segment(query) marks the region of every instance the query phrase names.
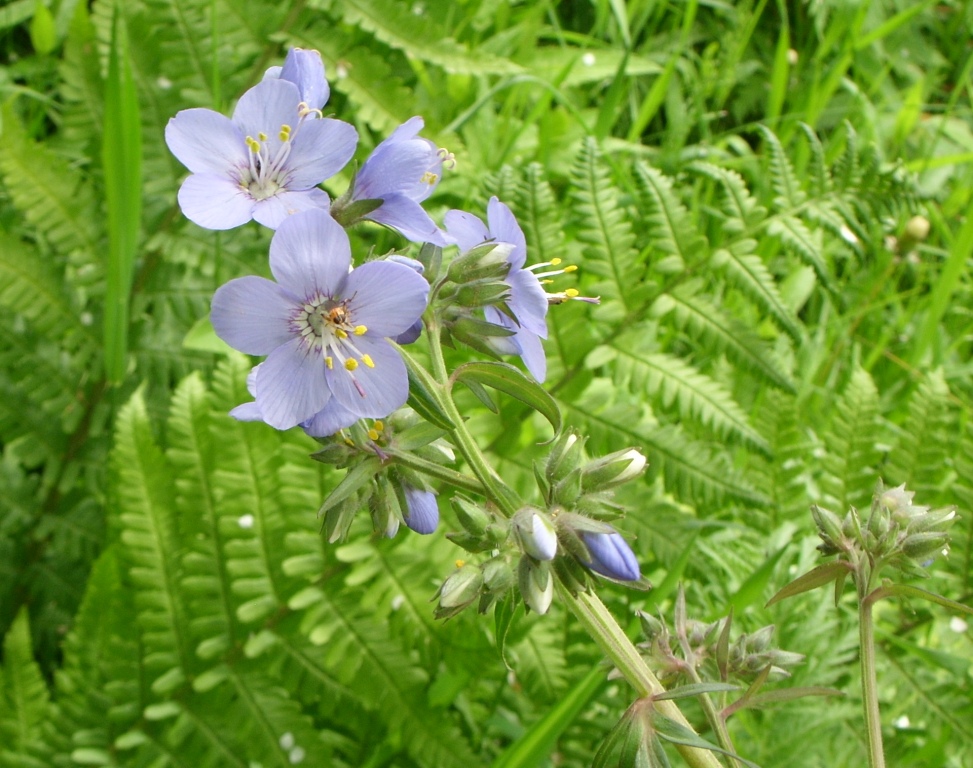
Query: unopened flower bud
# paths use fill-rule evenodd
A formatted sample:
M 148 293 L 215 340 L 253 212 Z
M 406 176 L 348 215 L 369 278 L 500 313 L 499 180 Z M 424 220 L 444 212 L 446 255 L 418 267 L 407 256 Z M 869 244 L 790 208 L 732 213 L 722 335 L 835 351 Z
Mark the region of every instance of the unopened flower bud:
M 831 551 L 824 554 L 833 554 L 841 549 L 841 543 L 843 539 L 843 533 L 840 519 L 834 513 L 827 509 L 816 505 L 811 505 L 811 514 L 819 531 L 819 535 Z
M 461 285 L 455 294 L 452 300 L 456 305 L 472 309 L 500 304 L 510 298 L 510 286 L 504 282 L 492 280 L 479 280 Z
M 590 560 L 582 562 L 590 569 L 604 576 L 621 581 L 638 581 L 641 577 L 640 569 L 636 557 L 621 535 L 616 532 L 608 533 L 596 533 L 588 531 L 581 531 L 580 536 L 590 555 Z
M 932 532 L 944 532 L 948 530 L 956 520 L 956 511 L 955 507 L 951 506 L 934 510 L 918 515 L 910 520 L 906 529 L 911 533 Z
M 905 232 L 908 237 L 916 241 L 923 241 L 928 237 L 930 230 L 930 221 L 921 215 L 917 215 L 910 218 L 905 227 Z
M 482 570 L 485 588 L 493 592 L 504 592 L 514 585 L 515 579 L 512 569 L 506 558 L 497 556 L 491 559 L 482 565 Z
M 483 507 L 467 498 L 455 493 L 451 498 L 451 504 L 459 522 L 470 534 L 481 535 L 492 521 L 492 517 Z
M 945 548 L 949 541 L 949 535 L 944 532 L 926 532 L 912 534 L 908 536 L 902 544 L 901 550 L 906 556 L 919 560 L 936 555 Z
M 582 468 L 582 486 L 585 491 L 597 491 L 610 489 L 633 479 L 642 473 L 646 466 L 646 457 L 636 449 L 632 448 L 615 452 L 590 462 Z
M 749 635 L 748 642 L 749 647 L 752 652 L 762 652 L 768 649 L 775 629 L 775 625 L 768 625 L 761 628 L 755 632 Z
M 460 284 L 478 280 L 488 279 L 500 280 L 506 276 L 510 268 L 508 258 L 515 246 L 505 243 L 498 243 L 488 242 L 471 249 L 453 259 L 447 270 L 447 276 L 450 281 Z
M 546 614 L 552 602 L 554 582 L 547 562 L 536 562 L 529 557 L 523 556 L 520 561 L 518 567 L 518 581 L 521 594 L 527 607 L 540 615 Z
M 409 486 L 402 486 L 407 504 L 407 509 L 404 516 L 407 526 L 418 534 L 431 534 L 436 530 L 439 520 L 439 511 L 435 493 L 419 490 Z
M 555 442 L 549 455 L 545 469 L 545 475 L 549 483 L 554 484 L 558 482 L 571 472 L 579 467 L 581 463 L 584 440 L 575 432 L 567 429 Z
M 476 565 L 465 564 L 445 580 L 439 591 L 439 602 L 436 612 L 436 618 L 449 618 L 458 614 L 478 597 L 484 581 L 482 572 Z
M 557 537 L 553 524 L 548 517 L 539 511 L 532 508 L 527 507 L 522 509 L 512 518 L 512 529 L 523 551 L 535 559 L 542 561 L 548 561 L 553 559 L 557 552 Z

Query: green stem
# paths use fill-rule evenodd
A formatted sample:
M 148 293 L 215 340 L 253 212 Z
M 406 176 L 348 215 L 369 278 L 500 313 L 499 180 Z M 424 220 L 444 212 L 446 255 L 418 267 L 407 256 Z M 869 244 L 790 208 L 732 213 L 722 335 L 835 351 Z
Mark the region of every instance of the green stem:
M 736 751 L 729 734 L 723 714 L 718 710 L 711 697 L 704 693 L 697 697 L 722 749 L 735 756 Z M 703 682 L 693 666 L 689 664 L 688 672 L 693 682 L 699 684 Z
M 876 659 L 871 593 L 859 598 L 860 657 L 863 699 L 866 727 L 866 738 L 870 768 L 885 768 L 885 763 L 881 727 L 881 721 L 878 696 L 875 657 Z
M 631 641 L 599 598 L 592 592 L 580 592 L 574 594 L 556 579 L 555 584 L 561 599 L 577 618 L 619 671 L 638 693 L 640 697 L 649 697 L 663 693 L 666 689 L 651 671 Z M 676 748 L 690 768 L 722 768 L 722 764 L 711 750 L 676 744 Z M 672 700 L 660 700 L 654 702 L 655 709 L 666 717 L 692 730 L 692 726 Z
M 484 487 L 477 479 L 444 466 L 421 458 L 411 453 L 395 451 L 388 451 L 389 455 L 399 464 L 444 481 L 454 487 L 481 495 L 485 493 Z

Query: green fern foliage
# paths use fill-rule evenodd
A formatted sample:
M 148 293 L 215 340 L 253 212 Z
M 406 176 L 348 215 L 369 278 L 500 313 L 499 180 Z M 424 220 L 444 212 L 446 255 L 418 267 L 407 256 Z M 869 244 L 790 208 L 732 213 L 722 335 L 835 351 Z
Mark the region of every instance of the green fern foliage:
M 32 760 L 26 760 L 25 754 L 29 745 L 40 736 L 42 725 L 49 716 L 49 694 L 39 668 L 34 659 L 26 609 L 22 608 L 3 641 L 3 665 L 0 669 L 0 730 L 3 740 L 0 750 L 0 766 L 37 766 L 42 764 Z

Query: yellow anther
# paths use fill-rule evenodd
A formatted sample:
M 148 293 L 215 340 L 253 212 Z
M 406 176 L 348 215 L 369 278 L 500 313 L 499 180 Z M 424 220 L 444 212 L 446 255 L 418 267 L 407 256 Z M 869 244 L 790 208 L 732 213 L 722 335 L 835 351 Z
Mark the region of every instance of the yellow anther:
M 563 260 L 560 258 L 556 257 L 551 259 L 550 263 L 552 266 L 556 266 L 560 264 Z
M 566 273 L 577 271 L 578 267 L 577 265 L 570 265 L 565 267 L 564 267 L 563 271 Z
M 577 289 L 570 288 L 565 291 L 565 295 L 570 298 L 578 297 L 579 293 Z
M 364 325 L 357 325 L 354 329 L 354 334 L 357 336 L 361 336 L 367 332 L 367 327 Z
M 373 424 L 374 429 L 378 431 L 383 431 L 385 426 L 383 421 L 379 420 L 375 420 Z
M 340 339 L 346 339 L 348 336 L 347 332 L 340 328 L 335 328 L 335 335 Z
M 455 562 L 455 566 L 458 568 L 462 568 L 465 564 L 465 561 L 461 559 L 457 559 Z
M 420 180 L 420 182 L 426 183 L 432 185 L 436 183 L 438 179 L 438 175 L 428 171 L 423 174 Z
M 356 370 L 358 366 L 358 362 L 352 358 L 349 358 L 345 361 L 344 366 L 348 371 L 352 371 Z
M 258 137 L 259 141 L 264 142 L 266 142 L 268 138 L 267 134 L 263 132 L 259 132 L 261 133 L 258 133 Z
M 329 370 L 333 369 L 333 358 L 330 356 L 326 356 L 325 359 L 326 366 Z
M 289 139 L 289 131 L 285 131 L 282 129 L 279 134 L 279 139 L 284 142 L 288 141 Z
M 364 354 L 361 358 L 362 362 L 369 368 L 374 368 L 375 365 L 371 358 L 368 354 Z
M 369 429 L 367 433 L 368 437 L 373 441 L 377 441 L 379 437 L 379 432 L 374 429 Z
M 246 136 L 245 142 L 250 150 L 255 153 L 259 152 L 260 146 L 258 142 L 250 136 Z

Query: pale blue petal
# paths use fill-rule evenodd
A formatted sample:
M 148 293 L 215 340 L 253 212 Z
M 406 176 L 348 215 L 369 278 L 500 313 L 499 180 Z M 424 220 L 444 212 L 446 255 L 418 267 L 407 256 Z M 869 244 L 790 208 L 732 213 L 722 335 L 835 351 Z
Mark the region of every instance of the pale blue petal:
M 444 247 L 451 242 L 429 216 L 418 202 L 403 195 L 395 194 L 384 198 L 381 206 L 364 217 L 368 219 L 392 228 L 412 242 L 421 243 L 427 242 Z
M 265 422 L 278 429 L 289 429 L 312 417 L 324 408 L 331 396 L 325 377 L 325 364 L 320 352 L 300 338 L 294 338 L 286 344 L 275 349 L 261 365 L 257 375 L 256 388 L 256 401 Z
M 415 342 L 420 336 L 423 328 L 423 324 L 422 320 L 417 320 L 409 329 L 397 336 L 393 337 L 393 341 L 400 345 L 407 345 Z
M 294 134 L 290 153 L 285 163 L 286 173 L 283 184 L 289 190 L 307 189 L 335 175 L 347 164 L 354 154 L 358 138 L 357 132 L 351 124 L 338 120 L 326 118 L 306 120 Z
M 424 119 L 420 116 L 414 116 L 403 123 L 392 132 L 386 141 L 405 141 L 415 138 L 424 126 Z
M 300 191 L 281 191 L 272 197 L 255 202 L 253 206 L 253 218 L 259 223 L 271 229 L 277 229 L 287 217 L 302 211 L 318 209 L 330 211 L 330 199 L 324 191 L 316 188 Z
M 437 528 L 439 521 L 439 511 L 436 496 L 432 492 L 419 490 L 403 484 L 403 489 L 406 499 L 408 508 L 406 512 L 405 519 L 407 526 L 415 532 L 424 535 L 432 534 Z
M 499 242 L 504 242 L 514 245 L 514 250 L 508 258 L 512 269 L 519 269 L 523 267 L 526 261 L 526 240 L 522 230 L 508 206 L 501 202 L 494 195 L 488 203 L 488 219 L 490 235 Z
M 255 201 L 241 186 L 225 175 L 216 175 L 209 173 L 198 173 L 190 176 L 182 184 L 177 196 L 177 200 L 184 215 L 199 226 L 213 230 L 226 230 L 245 224 L 252 218 Z
M 540 337 L 525 329 L 521 329 L 515 337 L 521 349 L 521 357 L 528 370 L 538 382 L 544 382 L 547 368 L 545 352 Z
M 332 391 L 341 404 L 361 417 L 374 418 L 384 418 L 403 405 L 408 397 L 408 378 L 405 365 L 398 353 L 383 339 L 371 338 L 367 335 L 354 338 L 354 343 L 362 355 L 369 355 L 374 365 L 370 367 L 364 364 L 358 355 L 353 356 L 358 363 L 356 370 L 350 372 L 335 358 L 333 369 L 327 370 L 327 379 Z
M 518 340 L 519 327 L 506 315 L 493 307 L 485 307 L 484 312 L 485 319 L 493 324 L 501 326 L 516 333 L 512 336 L 485 336 L 483 340 L 495 351 L 501 355 L 518 355 L 522 354 L 522 348 Z
M 310 50 L 298 48 L 292 48 L 288 53 L 279 75 L 280 79 L 292 82 L 298 87 L 302 100 L 312 109 L 320 110 L 328 100 L 330 93 L 329 87 L 325 75 L 325 69 L 320 53 L 316 50 Z
M 229 412 L 230 416 L 239 421 L 251 422 L 258 421 L 263 421 L 263 417 L 256 403 L 251 401 L 240 405 L 236 407 Z
M 639 565 L 637 559 L 625 540 L 617 532 L 607 533 L 582 532 L 581 536 L 591 556 L 591 561 L 584 564 L 595 572 L 614 579 L 624 581 L 636 581 L 641 577 Z
M 273 275 L 281 285 L 301 300 L 313 299 L 318 296 L 333 297 L 347 276 L 351 260 L 350 244 L 345 230 L 324 210 L 315 209 L 289 216 L 280 225 L 271 242 L 270 251 L 270 265 Z
M 395 336 L 408 330 L 422 314 L 426 308 L 429 286 L 426 279 L 405 265 L 385 261 L 372 261 L 359 267 L 349 274 L 341 290 L 342 296 L 347 298 L 350 318 L 353 324 L 366 326 L 370 335 L 381 337 Z
M 447 232 L 455 241 L 461 252 L 465 252 L 491 239 L 491 235 L 481 220 L 475 216 L 464 211 L 454 209 L 447 212 L 444 219 Z
M 280 79 L 262 81 L 244 93 L 241 97 L 234 111 L 232 120 L 244 137 L 249 136 L 258 141 L 260 133 L 266 134 L 266 139 L 261 141 L 267 148 L 270 157 L 275 157 L 282 144 L 279 134 L 283 125 L 288 125 L 294 130 L 298 125 L 300 96 L 296 84 Z
M 547 295 L 536 276 L 529 270 L 512 270 L 504 281 L 512 288 L 508 305 L 515 315 L 521 327 L 543 338 L 547 338 L 546 316 L 549 306 Z
M 428 197 L 435 188 L 442 173 L 442 160 L 435 145 L 425 139 L 415 139 L 404 141 L 393 141 L 389 139 L 379 144 L 362 166 L 355 179 L 355 199 L 368 199 L 381 198 L 394 193 L 404 194 L 418 202 Z
M 170 150 L 177 159 L 193 173 L 207 172 L 226 175 L 234 169 L 247 165 L 248 151 L 244 142 L 244 136 L 229 118 L 212 110 L 200 108 L 182 110 L 169 120 L 165 130 L 165 140 Z
M 324 437 L 332 435 L 340 430 L 350 426 L 358 420 L 359 416 L 343 407 L 335 397 L 331 397 L 326 406 L 318 413 L 310 419 L 301 423 L 301 427 L 310 437 Z
M 296 300 L 272 281 L 256 276 L 248 276 L 232 280 L 219 288 L 213 297 L 211 315 L 212 324 L 217 335 L 232 347 L 247 354 L 266 355 L 292 338 L 291 320 L 297 308 Z

